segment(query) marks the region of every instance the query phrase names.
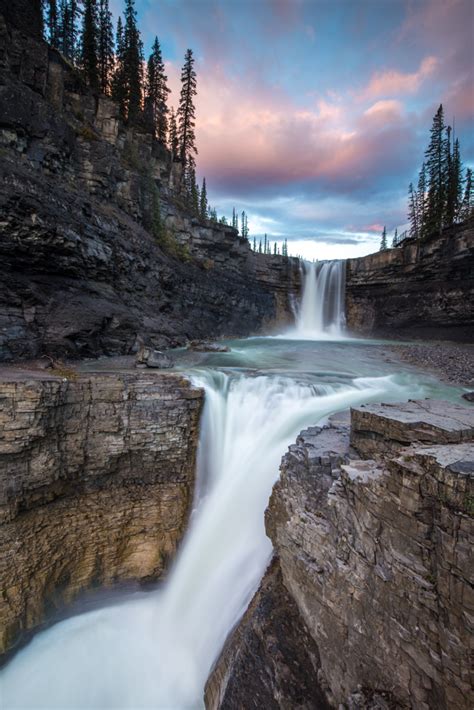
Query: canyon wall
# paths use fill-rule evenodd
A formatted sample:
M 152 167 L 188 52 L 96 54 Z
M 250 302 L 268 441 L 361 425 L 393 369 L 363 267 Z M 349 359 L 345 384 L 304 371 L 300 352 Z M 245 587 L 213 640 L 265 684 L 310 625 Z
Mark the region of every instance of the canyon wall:
M 166 571 L 186 527 L 193 495 L 199 418 L 204 394 L 179 375 L 142 372 L 69 375 L 69 379 L 32 373 L 26 374 L 12 369 L 0 374 L 0 576 L 2 582 L 0 605 L 0 653 L 12 648 L 45 619 L 90 587 L 106 587 L 123 581 L 156 579 Z
M 348 329 L 358 334 L 391 337 L 446 339 L 474 342 L 474 219 L 422 240 L 404 242 L 400 247 L 347 261 L 346 302 L 346 316 Z
M 0 284 L 0 360 L 35 357 L 43 353 L 76 357 L 132 353 L 141 340 L 160 348 L 185 343 L 187 339 L 254 333 L 290 318 L 290 295 L 300 287 L 299 260 L 253 253 L 248 242 L 230 227 L 200 220 L 189 214 L 177 190 L 181 169 L 166 149 L 140 128 L 129 129 L 119 118 L 118 106 L 107 97 L 94 95 L 84 88 L 77 71 L 44 42 L 13 27 L 0 14 L 0 160 L 1 191 L 0 254 L 2 277 Z M 162 230 L 157 232 L 156 223 L 161 213 Z
M 353 709 L 427 708 L 468 710 L 473 703 L 470 655 L 471 624 L 474 612 L 472 554 L 474 539 L 474 500 L 473 477 L 474 408 L 427 400 L 398 405 L 367 405 L 352 410 L 352 428 L 341 414 L 333 418 L 329 426 L 305 430 L 283 459 L 280 478 L 274 488 L 266 515 L 266 528 L 275 548 L 275 559 L 243 619 L 229 639 L 206 686 L 207 708 L 252 708 L 252 697 L 264 697 L 263 708 L 320 709 L 330 706 Z M 293 632 L 285 633 L 285 619 L 291 622 Z M 305 683 L 298 681 L 302 671 Z

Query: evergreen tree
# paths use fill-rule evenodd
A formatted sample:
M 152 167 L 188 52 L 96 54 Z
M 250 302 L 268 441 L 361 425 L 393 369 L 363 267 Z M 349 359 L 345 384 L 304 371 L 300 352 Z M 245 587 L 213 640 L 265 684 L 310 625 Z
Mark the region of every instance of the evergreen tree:
M 416 236 L 425 236 L 427 229 L 427 205 L 426 207 L 427 198 L 426 194 L 427 186 L 426 163 L 423 162 L 419 175 L 417 191 L 415 195 L 415 206 L 417 226 L 417 232 Z
M 77 58 L 77 44 L 79 9 L 77 0 L 61 0 L 57 30 L 58 36 L 57 46 L 61 53 L 72 62 L 75 62 Z
M 112 15 L 109 8 L 109 0 L 100 0 L 99 4 L 98 35 L 98 63 L 99 85 L 101 92 L 107 95 L 111 93 L 114 64 L 114 43 L 113 32 Z
M 156 36 L 147 65 L 147 74 L 145 104 L 146 123 L 155 138 L 161 143 L 166 144 L 166 138 L 168 131 L 168 120 L 167 115 L 168 111 L 167 102 L 168 93 L 171 91 L 167 86 L 167 77 L 164 72 L 164 65 L 161 53 L 160 44 Z
M 386 228 L 385 225 L 383 229 L 382 236 L 380 246 L 380 251 L 382 251 L 387 250 L 388 246 L 387 245 L 387 239 Z
M 195 155 L 197 151 L 195 144 L 195 116 L 194 97 L 197 93 L 196 88 L 196 74 L 194 68 L 194 59 L 192 50 L 188 49 L 185 56 L 185 61 L 181 75 L 181 84 L 182 84 L 178 111 L 179 127 L 178 131 L 180 159 L 183 167 L 183 172 L 188 168 L 194 168 L 195 164 Z
M 171 109 L 169 123 L 169 148 L 171 152 L 172 156 L 172 160 L 176 160 L 179 154 L 179 147 L 178 132 L 176 120 L 176 115 L 173 107 Z
M 398 243 L 398 231 L 396 227 L 394 234 L 392 242 L 392 247 L 397 247 Z
M 253 244 L 253 251 L 255 252 L 257 251 L 257 247 L 256 238 L 254 235 Z
M 115 65 L 112 82 L 112 97 L 119 105 L 121 118 L 125 119 L 126 115 L 126 95 L 125 76 L 124 63 L 125 59 L 123 25 L 121 18 L 119 15 L 117 22 L 116 39 L 116 54 Z
M 439 232 L 442 228 L 445 211 L 447 179 L 447 156 L 443 107 L 440 105 L 436 114 L 433 120 L 430 142 L 425 154 L 427 167 L 428 179 L 427 212 L 427 222 L 426 226 L 429 233 L 434 232 Z
M 58 49 L 59 47 L 59 30 L 58 13 L 56 0 L 49 0 L 48 3 L 47 17 L 48 37 L 49 42 L 52 47 Z
M 264 237 L 264 242 L 263 253 L 266 254 L 267 252 L 267 235 L 265 232 Z
M 410 226 L 409 230 L 410 232 L 410 237 L 415 238 L 419 237 L 418 211 L 417 206 L 417 196 L 413 188 L 413 184 L 410 182 L 409 189 L 409 209 L 408 218 Z M 382 246 L 379 248 L 382 249 Z
M 471 217 L 474 213 L 474 184 L 472 171 L 469 167 L 466 171 L 465 189 L 460 211 L 460 220 L 463 221 Z
M 97 40 L 98 36 L 98 29 L 97 14 L 95 0 L 84 0 L 84 6 L 82 30 L 80 48 L 80 61 L 86 82 L 94 89 L 98 89 L 99 85 L 98 62 Z
M 452 225 L 458 218 L 463 196 L 462 192 L 463 182 L 463 171 L 460 153 L 459 139 L 455 139 L 454 143 L 452 156 L 450 162 L 450 166 L 448 178 L 446 218 L 446 222 L 448 226 Z
M 282 246 L 282 256 L 287 257 L 288 257 L 288 247 L 287 240 L 285 237 L 285 239 Z
M 260 238 L 259 245 L 259 250 L 258 250 L 261 255 L 262 251 L 262 241 Z
M 206 221 L 208 217 L 208 208 L 207 191 L 206 180 L 207 179 L 203 178 L 202 188 L 200 194 L 200 209 L 199 207 L 200 218 L 204 221 Z
M 273 254 L 276 255 L 277 255 L 277 244 L 278 243 L 274 242 Z
M 246 211 L 242 211 L 241 218 L 241 233 L 243 237 L 248 238 L 249 233 L 247 216 L 245 212 Z
M 141 114 L 142 90 L 143 79 L 142 75 L 143 53 L 143 47 L 136 21 L 136 13 L 134 0 L 126 0 L 125 12 L 124 15 L 125 21 L 123 35 L 123 75 L 124 81 L 126 113 L 127 121 L 131 124 L 135 124 L 139 121 Z

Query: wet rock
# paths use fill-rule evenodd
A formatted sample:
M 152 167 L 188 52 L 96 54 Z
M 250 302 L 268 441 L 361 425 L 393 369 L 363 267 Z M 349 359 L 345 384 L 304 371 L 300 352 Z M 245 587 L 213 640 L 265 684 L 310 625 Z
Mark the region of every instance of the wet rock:
M 165 369 L 173 367 L 174 363 L 171 357 L 160 351 L 144 346 L 137 352 L 136 361 L 137 365 L 145 366 L 150 368 Z
M 470 633 L 465 620 L 473 614 L 471 591 L 474 580 L 470 559 L 474 538 L 474 409 L 444 402 L 426 400 L 397 405 L 369 405 L 352 410 L 352 429 L 338 417 L 327 427 L 305 430 L 282 460 L 280 478 L 274 488 L 266 514 L 266 528 L 278 558 L 282 584 L 290 596 L 288 607 L 295 605 L 316 648 L 319 668 L 312 671 L 314 685 L 322 689 L 331 706 L 363 709 L 430 708 L 467 710 L 473 705 L 470 678 Z M 292 707 L 280 701 L 280 689 L 273 677 L 263 677 L 251 647 L 242 642 L 249 626 L 259 626 L 259 611 L 269 593 L 263 584 L 242 622 L 229 639 L 208 683 L 211 706 L 231 688 L 233 707 L 250 707 L 241 668 L 256 666 L 253 692 L 265 692 L 270 699 L 269 707 Z M 272 662 L 284 669 L 285 658 L 303 651 L 297 638 L 288 640 L 291 650 L 273 635 Z M 305 693 L 296 707 L 318 708 Z
M 190 341 L 192 342 L 188 345 L 188 349 L 193 351 L 200 352 L 211 352 L 209 353 L 218 352 L 230 352 L 230 348 L 222 344 L 204 341 Z
M 474 390 L 473 392 L 469 392 L 465 393 L 462 394 L 462 398 L 470 402 L 474 402 Z
M 203 393 L 179 375 L 150 372 L 143 373 L 79 375 L 73 380 L 36 371 L 28 374 L 13 369 L 10 377 L 0 376 L 0 576 L 2 583 L 0 602 L 0 654 L 11 648 L 48 617 L 87 589 L 96 586 L 110 586 L 123 581 L 156 579 L 167 570 L 186 527 L 193 495 L 198 428 Z

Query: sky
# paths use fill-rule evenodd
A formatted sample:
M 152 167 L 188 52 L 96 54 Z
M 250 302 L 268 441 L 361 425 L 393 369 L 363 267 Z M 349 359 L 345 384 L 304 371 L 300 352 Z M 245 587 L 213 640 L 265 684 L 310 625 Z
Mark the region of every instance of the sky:
M 474 0 L 135 0 L 146 56 L 156 34 L 160 40 L 171 89 L 170 103 L 176 107 L 179 96 L 179 75 L 187 47 L 194 49 L 199 93 L 196 98 L 197 170 L 201 179 L 205 175 L 211 204 L 229 219 L 233 207 L 248 214 L 250 238 L 268 233 L 270 241 L 288 239 L 289 252 L 313 259 L 342 258 L 367 254 L 379 249 L 381 229 L 386 225 L 389 236 L 406 228 L 407 191 L 410 181 L 416 181 L 428 140 L 432 117 L 442 101 L 448 123 L 454 123 L 465 165 L 474 165 L 474 54 L 473 50 Z M 110 0 L 115 18 L 123 9 L 123 0 Z

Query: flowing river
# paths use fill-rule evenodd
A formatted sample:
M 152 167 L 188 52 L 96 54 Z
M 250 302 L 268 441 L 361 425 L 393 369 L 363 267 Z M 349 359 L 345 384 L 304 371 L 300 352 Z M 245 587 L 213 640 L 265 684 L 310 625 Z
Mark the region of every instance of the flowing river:
M 380 358 L 380 349 L 366 342 L 343 336 L 343 269 L 338 261 L 306 266 L 304 293 L 293 329 L 280 336 L 226 342 L 232 351 L 198 356 L 183 350 L 179 365 L 206 393 L 201 425 L 195 505 L 187 534 L 166 582 L 153 591 L 124 594 L 107 606 L 63 620 L 39 634 L 5 666 L 0 676 L 0 706 L 6 710 L 15 708 L 77 710 L 133 709 L 180 710 L 203 707 L 203 686 L 228 634 L 245 609 L 260 580 L 271 555 L 271 544 L 264 532 L 264 513 L 281 458 L 302 428 L 324 422 L 332 413 L 370 401 L 402 401 L 411 398 L 433 397 L 456 398 L 459 392 L 413 370 L 392 365 Z

